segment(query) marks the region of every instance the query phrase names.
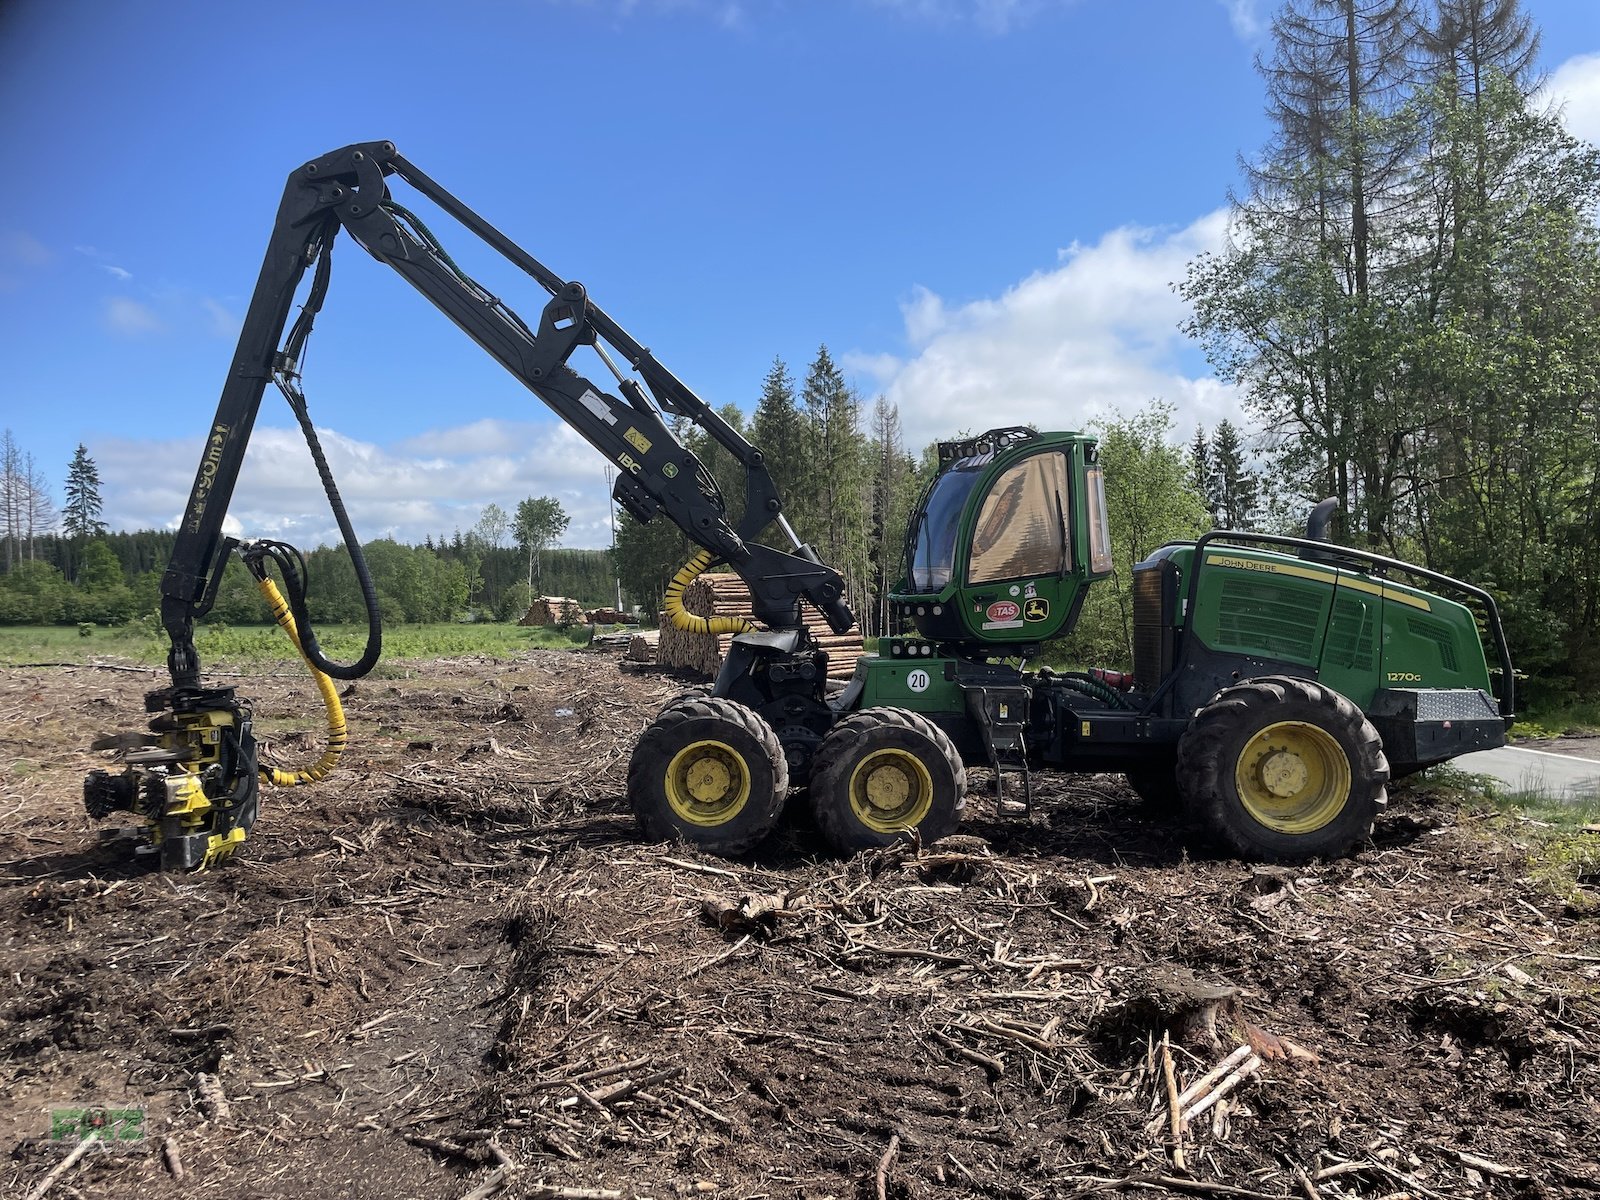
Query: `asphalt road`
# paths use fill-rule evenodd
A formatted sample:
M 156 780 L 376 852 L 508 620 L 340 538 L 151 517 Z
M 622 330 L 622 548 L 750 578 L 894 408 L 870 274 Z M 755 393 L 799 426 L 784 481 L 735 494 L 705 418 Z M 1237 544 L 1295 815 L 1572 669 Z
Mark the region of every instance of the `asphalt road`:
M 1600 759 L 1517 747 L 1504 747 L 1466 755 L 1452 760 L 1451 765 L 1467 772 L 1492 776 L 1514 790 L 1540 791 L 1571 801 L 1600 799 Z

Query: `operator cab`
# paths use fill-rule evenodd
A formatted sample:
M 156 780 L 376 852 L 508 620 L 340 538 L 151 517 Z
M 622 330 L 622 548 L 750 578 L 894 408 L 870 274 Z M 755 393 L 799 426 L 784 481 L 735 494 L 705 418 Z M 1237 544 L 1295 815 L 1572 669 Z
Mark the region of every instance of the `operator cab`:
M 1006 427 L 963 440 L 939 443 L 939 472 L 914 511 L 907 532 L 906 575 L 890 598 L 895 612 L 929 641 L 984 644 L 1012 654 L 1051 637 L 1074 622 L 1089 583 L 1112 573 L 1103 481 L 1095 438 L 1076 433 L 1041 434 L 1025 427 Z

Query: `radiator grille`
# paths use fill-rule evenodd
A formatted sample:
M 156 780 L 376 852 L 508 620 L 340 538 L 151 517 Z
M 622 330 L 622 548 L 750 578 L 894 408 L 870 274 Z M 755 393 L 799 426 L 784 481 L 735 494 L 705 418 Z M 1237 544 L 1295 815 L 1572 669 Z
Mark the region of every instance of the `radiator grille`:
M 1320 617 L 1326 593 L 1299 587 L 1286 587 L 1264 579 L 1229 577 L 1222 583 L 1218 617 L 1216 649 L 1237 651 L 1310 663 L 1315 661 L 1322 628 Z
M 1447 624 L 1427 617 L 1408 616 L 1407 623 L 1408 629 L 1413 635 L 1435 643 L 1438 649 L 1441 665 L 1446 670 L 1455 672 L 1458 668 L 1454 633 Z
M 1148 567 L 1135 569 L 1133 573 L 1133 632 L 1134 676 L 1137 683 L 1145 688 L 1153 688 L 1163 676 L 1166 666 L 1162 661 L 1164 640 L 1161 597 L 1166 564 L 1162 563 Z

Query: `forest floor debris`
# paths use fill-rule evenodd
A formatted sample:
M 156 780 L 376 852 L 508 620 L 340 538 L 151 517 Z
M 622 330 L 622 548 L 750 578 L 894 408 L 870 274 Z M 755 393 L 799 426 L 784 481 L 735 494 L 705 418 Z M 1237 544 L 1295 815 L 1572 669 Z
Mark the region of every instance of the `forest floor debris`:
M 1268 870 L 1210 856 L 1143 813 L 1116 777 L 1040 777 L 1035 818 L 997 817 L 982 778 L 958 837 L 838 860 L 796 819 L 753 859 L 734 863 L 639 841 L 622 792 L 627 758 L 638 732 L 682 685 L 596 655 L 537 652 L 515 660 L 461 659 L 403 665 L 352 689 L 352 751 L 337 776 L 315 789 L 265 793 L 263 815 L 240 860 L 205 875 L 152 875 L 101 844 L 77 797 L 91 738 L 133 722 L 157 674 L 17 668 L 0 681 L 0 881 L 5 973 L 0 1014 L 0 1191 L 21 1196 L 51 1180 L 51 1196 L 175 1197 L 201 1190 L 250 1197 L 837 1197 L 843 1200 L 1120 1194 L 1291 1198 L 1600 1195 L 1600 928 L 1582 866 L 1562 892 L 1513 820 L 1468 812 L 1427 788 L 1399 788 L 1372 846 L 1349 861 Z M 319 720 L 312 683 L 276 678 L 245 684 L 265 738 L 291 759 Z M 53 1110 L 141 1109 L 140 1137 L 70 1164 L 47 1139 Z

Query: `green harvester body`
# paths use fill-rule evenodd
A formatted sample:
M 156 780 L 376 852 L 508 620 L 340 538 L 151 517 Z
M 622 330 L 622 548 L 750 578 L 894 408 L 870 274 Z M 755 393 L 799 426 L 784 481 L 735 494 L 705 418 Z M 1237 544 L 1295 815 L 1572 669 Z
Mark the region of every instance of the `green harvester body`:
M 1337 753 L 1323 754 L 1299 703 L 1333 706 L 1380 737 L 1378 807 L 1386 780 L 1474 751 L 1503 745 L 1512 714 L 1512 671 L 1494 601 L 1481 589 L 1412 565 L 1328 543 L 1315 528 L 1302 538 L 1221 531 L 1162 547 L 1132 569 L 1133 672 L 1029 669 L 1045 641 L 1073 629 L 1090 585 L 1113 572 L 1096 438 L 1009 428 L 941 446 L 941 471 L 919 503 L 907 533 L 906 575 L 891 597 L 891 613 L 902 632 L 880 639 L 878 657 L 862 658 L 838 709 L 896 708 L 921 714 L 945 731 L 966 765 L 993 768 L 998 792 L 1005 774 L 1020 774 L 1028 796 L 1034 770 L 1126 773 L 1142 792 L 1167 790 L 1183 798 L 1196 788 L 1179 749 L 1204 712 L 1232 688 L 1268 681 L 1262 694 L 1242 697 L 1261 712 L 1258 733 L 1238 732 L 1227 790 L 1241 792 L 1250 811 L 1272 826 L 1278 795 L 1327 772 L 1326 792 L 1341 786 Z M 1321 816 L 1290 815 L 1278 822 L 1292 834 Z M 1496 651 L 1499 669 L 1491 674 L 1484 637 Z M 1274 721 L 1273 696 L 1287 704 L 1283 721 Z M 1287 848 L 1263 857 L 1305 857 Z

